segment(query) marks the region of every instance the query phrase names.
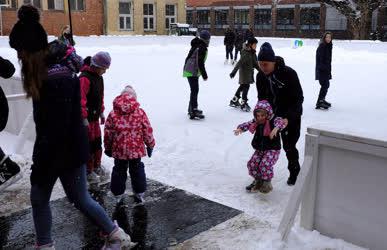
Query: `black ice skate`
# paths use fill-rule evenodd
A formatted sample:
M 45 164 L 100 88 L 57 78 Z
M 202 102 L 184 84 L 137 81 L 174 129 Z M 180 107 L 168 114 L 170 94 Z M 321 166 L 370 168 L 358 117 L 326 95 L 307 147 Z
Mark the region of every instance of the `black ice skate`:
M 194 109 L 191 113 L 190 111 L 189 114 L 188 113 L 190 119 L 193 120 L 201 120 L 205 118 L 205 116 L 204 116 L 202 111 Z
M 327 110 L 331 107 L 327 105 L 324 101 L 325 100 L 319 100 L 316 105 L 316 109 Z
M 247 101 L 242 100 L 241 102 L 241 106 L 240 106 L 242 111 L 249 112 L 251 111 L 251 107 L 248 105 Z
M 0 160 L 0 192 L 2 191 L 22 178 L 22 175 L 20 171 L 20 167 L 7 156 L 4 157 L 4 158 Z
M 230 102 L 229 106 L 234 107 L 240 107 L 239 98 L 235 96 L 230 100 Z

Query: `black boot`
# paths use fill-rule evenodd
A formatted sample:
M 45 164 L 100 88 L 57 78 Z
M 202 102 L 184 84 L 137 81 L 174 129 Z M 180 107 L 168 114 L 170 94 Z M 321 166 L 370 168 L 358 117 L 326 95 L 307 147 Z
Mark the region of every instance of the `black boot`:
M 239 101 L 239 97 L 235 96 L 230 100 L 230 102 L 229 106 L 234 107 L 239 107 L 240 105 Z
M 332 106 L 331 103 L 328 102 L 324 99 L 323 101 L 326 106 L 331 107 Z
M 190 112 L 188 113 L 190 114 L 188 114 L 191 120 L 197 119 L 198 120 L 204 119 L 206 117 L 203 114 L 203 112 L 199 110 L 195 109 L 194 109 Z
M 327 105 L 324 101 L 325 100 L 319 100 L 316 104 L 316 109 L 321 109 L 325 110 L 329 109 L 330 106 Z
M 246 111 L 244 112 L 249 112 L 251 111 L 251 107 L 248 105 L 247 101 L 243 100 L 241 102 L 241 110 Z
M 22 178 L 22 176 L 20 171 L 20 167 L 7 156 L 6 156 L 1 160 L 0 161 L 0 192 L 17 181 Z
M 289 163 L 288 170 L 289 168 L 290 175 L 287 181 L 287 184 L 290 186 L 292 186 L 296 184 L 297 178 L 299 174 L 300 170 L 300 166 L 298 162 L 299 161 L 295 162 Z

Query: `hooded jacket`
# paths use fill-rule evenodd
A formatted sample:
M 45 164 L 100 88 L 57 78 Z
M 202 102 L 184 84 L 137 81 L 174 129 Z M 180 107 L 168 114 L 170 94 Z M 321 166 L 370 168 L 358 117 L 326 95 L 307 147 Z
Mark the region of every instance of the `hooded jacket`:
M 145 145 L 150 148 L 155 147 L 155 140 L 153 136 L 153 130 L 146 114 L 144 110 L 140 108 L 140 104 L 136 100 L 134 96 L 125 92 L 113 100 L 113 109 L 108 116 L 105 124 L 104 135 L 104 146 L 106 151 L 111 151 L 114 159 L 127 160 L 140 158 L 146 156 Z
M 284 58 L 277 56 L 275 70 L 271 75 L 267 76 L 261 71 L 257 74 L 257 80 L 258 100 L 268 100 L 273 107 L 275 116 L 277 116 L 291 120 L 297 119 L 302 116 L 303 109 L 302 106 L 304 99 L 303 92 L 297 73 L 291 68 L 285 65 Z
M 207 79 L 208 77 L 205 66 L 205 62 L 207 58 L 208 49 L 207 48 L 208 46 L 205 41 L 197 37 L 191 41 L 191 48 L 185 60 L 183 77 L 198 77 L 202 74 L 203 79 Z

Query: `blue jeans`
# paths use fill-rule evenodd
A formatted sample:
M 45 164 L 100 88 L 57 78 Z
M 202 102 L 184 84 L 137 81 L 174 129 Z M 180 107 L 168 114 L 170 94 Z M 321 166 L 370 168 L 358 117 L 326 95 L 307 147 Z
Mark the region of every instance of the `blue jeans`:
M 51 236 L 52 216 L 50 206 L 50 197 L 57 178 L 59 177 L 67 197 L 72 204 L 104 231 L 104 233 L 110 234 L 116 227 L 105 211 L 97 202 L 93 200 L 88 192 L 86 184 L 86 166 L 84 165 L 79 168 L 72 169 L 56 178 L 52 178 L 51 182 L 43 186 L 35 184 L 31 186 L 31 200 L 34 224 L 36 232 L 37 242 L 38 246 L 54 243 Z
M 115 159 L 114 162 L 115 166 L 113 168 L 111 179 L 111 190 L 114 195 L 121 195 L 125 192 L 126 188 L 127 173 L 129 167 L 129 171 L 131 179 L 132 188 L 135 193 L 144 193 L 146 190 L 146 177 L 144 168 L 144 164 L 141 162 L 141 158 L 136 159 L 128 160 L 123 160 Z

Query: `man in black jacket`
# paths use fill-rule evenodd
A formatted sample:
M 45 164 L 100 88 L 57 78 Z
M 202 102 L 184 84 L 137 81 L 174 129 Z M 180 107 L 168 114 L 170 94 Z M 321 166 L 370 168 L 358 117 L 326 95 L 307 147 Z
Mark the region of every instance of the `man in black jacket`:
M 297 142 L 300 136 L 302 109 L 303 99 L 304 101 L 303 92 L 297 73 L 291 68 L 285 65 L 283 58 L 275 56 L 273 49 L 269 43 L 264 43 L 261 47 L 258 56 L 258 60 L 260 71 L 257 76 L 257 80 L 256 82 L 259 100 L 268 100 L 273 107 L 276 116 L 284 118 L 288 124 L 281 134 L 283 145 L 288 161 L 288 167 L 290 174 L 287 182 L 289 186 L 295 184 L 300 170 L 299 157 L 299 153 L 296 147 Z
M 224 44 L 226 48 L 226 57 L 225 64 L 228 64 L 229 62 L 229 57 L 231 60 L 232 63 L 233 61 L 233 55 L 234 45 L 236 37 L 236 35 L 234 31 L 230 28 L 228 28 L 225 34 L 224 43 Z
M 22 177 L 20 174 L 20 167 L 14 162 L 3 152 L 0 147 L 0 192 L 10 185 L 14 183 Z M 5 95 L 3 91 L 0 86 L 0 132 L 3 131 L 7 123 L 9 110 L 7 100 Z M 0 57 L 0 77 L 5 78 L 11 78 L 15 71 L 14 65 L 11 62 Z

